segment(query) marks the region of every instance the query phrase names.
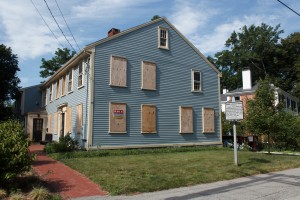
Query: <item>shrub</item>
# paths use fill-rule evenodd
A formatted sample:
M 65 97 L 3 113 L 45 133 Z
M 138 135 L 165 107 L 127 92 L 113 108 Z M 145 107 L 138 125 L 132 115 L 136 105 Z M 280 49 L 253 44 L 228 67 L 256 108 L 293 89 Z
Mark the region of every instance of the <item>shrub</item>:
M 4 199 L 7 195 L 7 193 L 4 189 L 0 189 L 0 199 Z
M 9 120 L 4 122 L 0 122 L 0 183 L 6 182 L 13 179 L 19 174 L 23 173 L 30 170 L 33 161 L 36 155 L 29 155 L 29 151 L 28 149 L 29 145 L 29 141 L 24 133 L 24 129 L 22 125 L 17 121 L 13 120 Z
M 44 150 L 45 152 L 51 154 L 49 153 L 67 152 L 74 151 L 78 149 L 79 149 L 78 141 L 74 139 L 68 134 L 66 136 L 62 137 L 59 138 L 59 142 L 48 143 L 45 147 Z
M 23 194 L 19 193 L 13 193 L 15 194 L 11 194 L 9 198 L 9 200 L 24 200 L 25 198 L 25 196 Z
M 42 187 L 38 188 L 33 188 L 33 189 L 29 194 L 29 198 L 33 200 L 45 200 L 50 198 L 50 194 L 48 190 Z

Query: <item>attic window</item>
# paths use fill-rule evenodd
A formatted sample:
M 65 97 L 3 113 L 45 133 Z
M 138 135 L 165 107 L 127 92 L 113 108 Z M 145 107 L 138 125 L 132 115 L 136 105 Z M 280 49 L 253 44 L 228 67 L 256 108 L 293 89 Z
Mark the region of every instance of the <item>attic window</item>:
M 201 72 L 196 70 L 192 70 L 192 91 L 195 92 L 201 92 Z
M 161 48 L 165 49 L 169 49 L 168 40 L 168 29 L 161 27 L 159 27 L 158 30 L 158 41 L 159 39 L 158 47 Z

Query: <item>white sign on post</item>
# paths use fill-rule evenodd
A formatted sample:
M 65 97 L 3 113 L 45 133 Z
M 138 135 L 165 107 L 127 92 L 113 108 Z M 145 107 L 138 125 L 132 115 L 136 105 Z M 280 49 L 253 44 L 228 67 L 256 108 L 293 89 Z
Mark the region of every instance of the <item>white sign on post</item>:
M 241 101 L 237 101 L 239 102 L 227 102 L 225 106 L 226 114 L 226 120 L 236 121 L 238 120 L 242 120 L 243 118 L 243 102 Z

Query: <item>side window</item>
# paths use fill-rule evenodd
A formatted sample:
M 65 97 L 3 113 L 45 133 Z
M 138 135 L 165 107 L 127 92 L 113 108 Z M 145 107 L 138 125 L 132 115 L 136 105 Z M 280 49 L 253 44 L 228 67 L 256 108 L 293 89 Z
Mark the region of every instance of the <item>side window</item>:
M 73 70 L 71 69 L 68 74 L 68 92 L 71 92 L 73 89 Z
M 53 96 L 53 88 L 52 83 L 49 87 L 49 102 L 52 102 L 53 98 L 52 100 Z
M 142 61 L 142 84 L 141 88 L 143 89 L 152 90 L 156 90 L 156 64 L 151 62 Z
M 122 57 L 115 56 L 111 56 L 110 69 L 110 85 L 113 86 L 123 87 L 127 87 L 127 59 Z
M 60 96 L 60 89 L 59 91 L 60 87 L 60 83 L 59 85 L 60 81 L 58 80 L 57 79 L 56 86 L 56 98 L 57 100 Z
M 126 103 L 115 103 L 111 102 L 109 105 L 109 133 L 126 133 Z
M 62 89 L 61 94 L 63 97 L 66 93 L 66 76 L 65 74 L 62 78 Z
M 84 71 L 83 67 L 84 69 L 82 62 L 80 62 L 78 66 L 78 87 L 84 86 L 83 85 L 83 69 Z
M 141 132 L 144 133 L 157 133 L 156 122 L 156 106 L 154 105 L 142 105 L 141 108 L 141 118 L 142 116 L 141 123 L 142 121 L 141 128 Z
M 43 106 L 46 106 L 47 104 L 47 89 L 43 91 Z
M 165 49 L 169 49 L 169 38 L 168 29 L 161 27 L 159 27 L 158 30 L 158 47 L 161 48 Z
M 215 113 L 213 108 L 203 108 L 202 111 L 203 127 L 203 133 L 214 133 L 215 131 Z
M 181 106 L 179 107 L 180 111 L 180 133 L 193 133 L 193 108 L 191 107 L 185 106 Z
M 195 92 L 200 92 L 202 91 L 201 80 L 201 72 L 197 70 L 192 70 L 192 91 Z

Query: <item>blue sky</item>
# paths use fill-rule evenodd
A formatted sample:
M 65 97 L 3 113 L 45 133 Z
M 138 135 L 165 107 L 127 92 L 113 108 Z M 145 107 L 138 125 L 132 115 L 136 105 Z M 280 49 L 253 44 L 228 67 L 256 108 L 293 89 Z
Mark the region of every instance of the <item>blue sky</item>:
M 56 0 L 80 48 L 88 44 L 103 38 L 107 36 L 107 31 L 113 27 L 123 30 L 139 25 L 148 21 L 155 15 L 165 16 L 206 56 L 211 55 L 223 49 L 226 40 L 234 30 L 238 31 L 243 25 L 260 25 L 262 22 L 272 26 L 279 24 L 285 32 L 281 37 L 285 37 L 291 33 L 300 31 L 300 17 L 286 8 L 276 0 L 71 0 Z M 40 83 L 43 79 L 39 77 L 40 66 L 42 58 L 50 59 L 58 47 L 62 48 L 64 47 L 71 48 L 54 21 L 44 1 L 45 0 L 32 0 L 58 39 L 59 43 L 53 36 L 35 9 L 30 0 L 0 0 L 0 42 L 12 48 L 14 54 L 18 54 L 20 72 L 17 74 L 21 80 L 20 86 L 25 87 Z M 72 38 L 56 4 L 55 0 L 46 0 L 52 12 L 72 46 L 77 50 L 76 45 Z M 300 0 L 280 0 L 298 12 L 300 12 Z

